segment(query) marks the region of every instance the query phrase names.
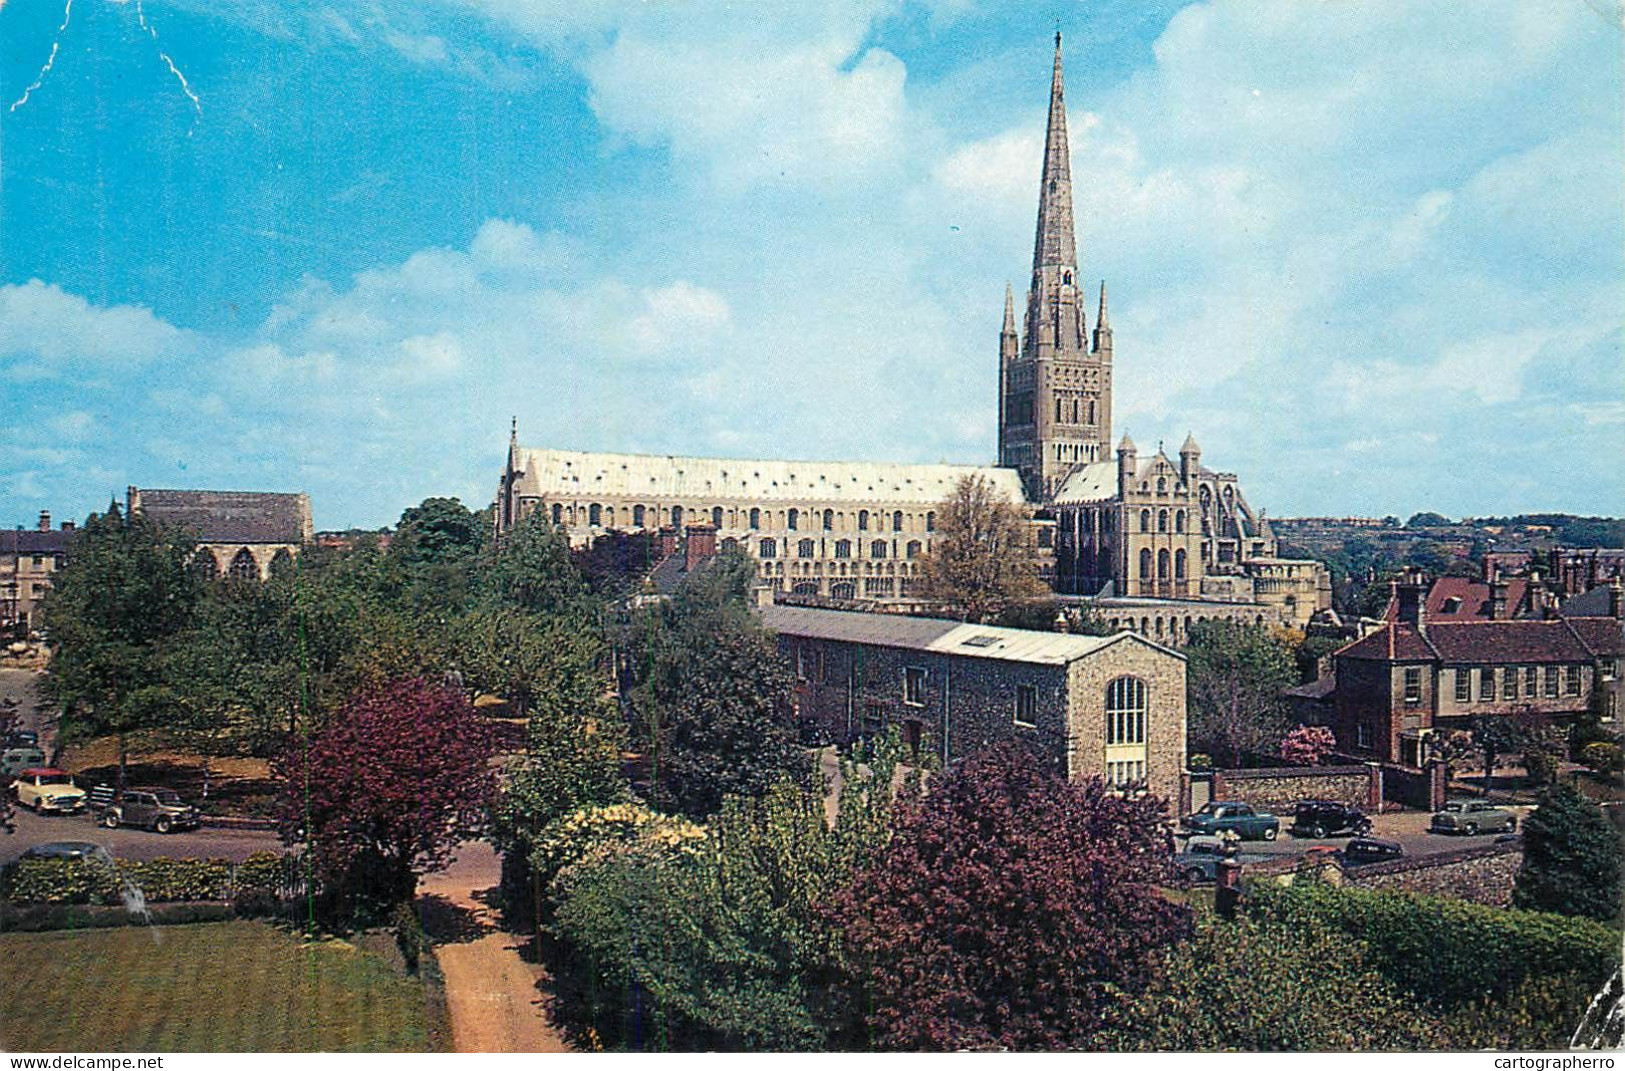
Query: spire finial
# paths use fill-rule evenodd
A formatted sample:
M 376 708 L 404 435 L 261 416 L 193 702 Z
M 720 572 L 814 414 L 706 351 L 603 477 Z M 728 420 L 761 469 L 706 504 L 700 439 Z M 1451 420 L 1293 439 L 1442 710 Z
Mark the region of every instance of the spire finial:
M 1107 291 L 1106 282 L 1102 280 L 1100 289 L 1099 306 L 1096 323 L 1099 330 L 1110 331 L 1107 309 Z
M 1013 286 L 1007 281 L 1003 333 L 1013 335 L 1016 329 L 1013 296 Z
M 517 416 L 515 415 L 511 417 L 511 437 L 517 438 Z

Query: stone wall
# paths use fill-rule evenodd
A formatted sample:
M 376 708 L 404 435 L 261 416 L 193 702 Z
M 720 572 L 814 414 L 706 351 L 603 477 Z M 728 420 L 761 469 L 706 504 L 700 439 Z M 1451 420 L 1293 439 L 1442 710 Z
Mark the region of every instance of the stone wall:
M 1382 770 L 1373 763 L 1351 766 L 1289 767 L 1258 769 L 1215 770 L 1213 776 L 1212 800 L 1242 800 L 1261 810 L 1271 810 L 1284 818 L 1290 815 L 1293 804 L 1303 799 L 1326 799 L 1373 812 L 1380 808 L 1382 797 Z
M 1447 790 L 1443 764 L 1434 763 L 1424 770 L 1389 763 L 1384 767 L 1383 784 L 1384 798 L 1388 801 L 1419 810 L 1433 811 L 1442 808 Z
M 1342 878 L 1343 884 L 1363 888 L 1385 888 L 1448 896 L 1503 908 L 1511 904 L 1514 881 L 1523 861 L 1523 840 L 1519 839 L 1388 862 L 1344 869 Z

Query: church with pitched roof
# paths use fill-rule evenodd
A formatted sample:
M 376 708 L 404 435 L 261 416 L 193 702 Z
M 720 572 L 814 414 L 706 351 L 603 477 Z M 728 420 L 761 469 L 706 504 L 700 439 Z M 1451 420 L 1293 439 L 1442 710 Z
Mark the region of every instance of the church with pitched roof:
M 917 596 L 919 559 L 932 551 L 937 509 L 962 476 L 975 474 L 1034 511 L 1047 578 L 1059 595 L 1089 598 L 1124 627 L 1178 643 L 1191 621 L 1209 617 L 1300 625 L 1331 604 L 1329 575 L 1319 562 L 1282 558 L 1266 518 L 1247 503 L 1235 475 L 1206 468 L 1194 438 L 1187 438 L 1175 461 L 1161 450 L 1142 456 L 1127 435 L 1112 449 L 1113 339 L 1103 281 L 1092 327 L 1088 321 L 1089 291 L 1078 269 L 1060 37 L 1057 33 L 1031 276 L 1018 328 L 1015 292 L 1007 286 L 999 344 L 998 465 L 968 466 L 666 457 L 523 447 L 513 433 L 495 507 L 499 533 L 536 509 L 567 528 L 578 545 L 607 532 L 682 531 L 692 524 L 706 525 L 722 547 L 737 546 L 754 556 L 766 586 L 791 594 L 904 604 Z

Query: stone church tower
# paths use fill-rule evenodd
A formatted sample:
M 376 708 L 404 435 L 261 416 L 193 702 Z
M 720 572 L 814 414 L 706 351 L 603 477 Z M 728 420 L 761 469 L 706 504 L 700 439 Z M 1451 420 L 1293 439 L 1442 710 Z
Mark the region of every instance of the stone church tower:
M 1078 273 L 1061 57 L 1061 37 L 1057 33 L 1044 160 L 1042 168 L 1033 265 L 1022 331 L 1018 341 L 1012 290 L 1007 287 L 1005 317 L 1000 342 L 1000 402 L 999 465 L 1018 469 L 1030 500 L 1048 502 L 1074 467 L 1110 458 L 1112 339 L 1107 314 L 1105 285 L 1101 284 L 1096 324 L 1092 339 L 1088 330 L 1083 287 Z

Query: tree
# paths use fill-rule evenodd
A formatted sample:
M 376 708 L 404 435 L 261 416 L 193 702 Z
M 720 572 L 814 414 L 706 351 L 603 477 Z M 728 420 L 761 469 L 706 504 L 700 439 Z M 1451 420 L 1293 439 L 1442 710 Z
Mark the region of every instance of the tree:
M 1171 832 L 1160 800 L 1110 795 L 1098 779 L 1072 784 L 1020 744 L 1007 743 L 952 766 L 924 795 L 902 800 L 892 838 L 874 864 L 863 869 L 831 905 L 875 1047 L 886 1049 L 935 1050 L 998 1048 L 1039 1051 L 1088 1047 L 1117 991 L 1135 991 L 1151 977 L 1159 950 L 1189 932 L 1189 910 L 1163 897 L 1155 885 L 1166 878 Z
M 408 566 L 447 564 L 468 558 L 481 548 L 485 539 L 485 528 L 479 515 L 469 510 L 456 498 L 432 497 L 403 511 L 389 549 L 389 557 Z
M 1190 735 L 1194 746 L 1237 767 L 1245 754 L 1274 752 L 1287 729 L 1288 719 L 1280 693 L 1295 683 L 1294 654 L 1290 644 L 1266 628 L 1218 620 L 1192 625 L 1186 649 L 1188 701 L 1191 714 Z
M 527 515 L 492 547 L 483 566 L 484 584 L 487 594 L 507 605 L 537 613 L 555 613 L 581 608 L 586 588 L 571 558 L 568 536 L 562 528 L 550 524 L 539 509 Z
M 1472 734 L 1460 729 L 1433 733 L 1427 738 L 1430 756 L 1437 759 L 1445 765 L 1447 782 L 1456 779 L 1461 771 L 1479 754 Z
M 1475 717 L 1471 724 L 1471 738 L 1483 757 L 1484 784 L 1483 793 L 1488 794 L 1493 778 L 1498 758 L 1517 751 L 1524 742 L 1525 736 L 1523 730 L 1515 719 L 1506 715 L 1484 714 Z
M 168 646 L 192 625 L 199 592 L 199 579 L 188 566 L 192 546 L 181 536 L 167 537 L 144 514 L 122 515 L 115 502 L 102 516 L 89 516 L 67 564 L 57 575 L 41 611 L 53 652 L 44 690 L 62 707 L 61 734 L 69 740 L 108 734 L 117 735 L 119 758 L 118 786 L 122 788 L 128 763 L 128 735 L 135 730 L 163 725 L 167 713 L 163 700 L 163 667 Z
M 1450 1047 L 1441 1025 L 1367 965 L 1365 946 L 1313 918 L 1292 926 L 1269 918 L 1226 921 L 1209 914 L 1199 917 L 1193 937 L 1166 950 L 1150 985 L 1111 1013 L 1111 1026 L 1099 1047 L 1131 1051 L 1308 1051 L 1385 1049 L 1412 1050 Z
M 1313 766 L 1321 764 L 1336 748 L 1335 736 L 1328 727 L 1299 725 L 1290 731 L 1281 741 L 1280 749 L 1283 759 L 1297 765 Z
M 444 867 L 458 838 L 480 828 L 495 783 L 489 763 L 493 750 L 492 734 L 462 694 L 417 678 L 368 687 L 347 700 L 325 726 L 292 743 L 274 762 L 274 771 L 284 782 L 279 818 L 285 843 L 304 842 L 335 918 L 366 919 L 412 898 L 419 874 Z
M 1041 597 L 1048 592 L 1039 578 L 1038 557 L 1032 539 L 1030 511 L 1011 501 L 980 474 L 962 477 L 950 497 L 938 506 L 935 543 L 920 565 L 925 596 L 946 604 L 954 615 L 968 621 L 987 622 L 1012 602 Z
M 1405 528 L 1424 528 L 1449 527 L 1454 523 L 1448 518 L 1435 512 L 1424 511 L 1412 515 L 1406 523 Z
M 1559 784 L 1549 788 L 1524 824 L 1524 856 L 1514 889 L 1514 906 L 1596 919 L 1616 925 L 1620 923 L 1622 899 L 1622 850 L 1619 835 L 1600 808 L 1567 784 Z

